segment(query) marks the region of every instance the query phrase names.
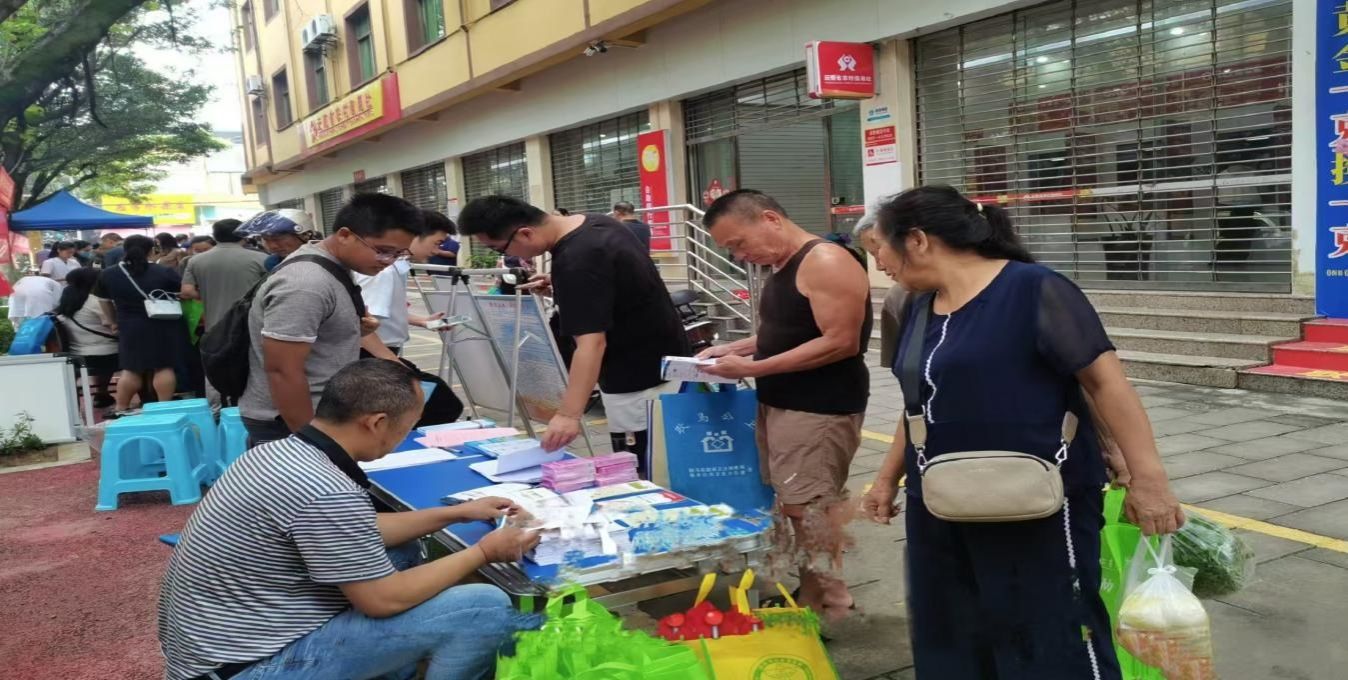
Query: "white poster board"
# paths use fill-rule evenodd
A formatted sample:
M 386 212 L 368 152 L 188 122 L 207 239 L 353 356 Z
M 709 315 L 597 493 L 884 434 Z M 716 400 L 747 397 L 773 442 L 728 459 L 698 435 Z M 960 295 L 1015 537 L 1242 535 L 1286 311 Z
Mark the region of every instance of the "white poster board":
M 463 385 L 465 394 L 477 406 L 505 413 L 510 411 L 510 387 L 498 364 L 489 338 L 476 330 L 485 328 L 470 294 L 461 288 L 456 295 L 452 290 L 424 291 L 429 313 L 443 312 L 448 317 L 461 315 L 469 318 L 468 323 L 456 327 L 449 335 L 448 340 L 453 344 L 450 356 L 453 363 L 454 379 Z M 448 283 L 447 277 L 436 277 L 436 286 L 440 289 L 442 278 Z
M 23 412 L 34 418 L 31 427 L 36 435 L 48 444 L 73 442 L 77 440 L 77 427 L 80 423 L 74 373 L 69 359 L 49 354 L 0 357 L 0 396 L 0 428 L 12 428 Z
M 476 297 L 486 327 L 499 344 L 508 369 L 515 378 L 518 397 L 528 416 L 537 422 L 548 422 L 559 409 L 566 389 L 566 370 L 550 330 L 538 297 L 533 295 L 521 296 L 485 295 Z M 516 337 L 521 341 L 518 351 L 519 363 L 518 372 L 514 368 Z M 518 311 L 519 335 L 515 335 Z

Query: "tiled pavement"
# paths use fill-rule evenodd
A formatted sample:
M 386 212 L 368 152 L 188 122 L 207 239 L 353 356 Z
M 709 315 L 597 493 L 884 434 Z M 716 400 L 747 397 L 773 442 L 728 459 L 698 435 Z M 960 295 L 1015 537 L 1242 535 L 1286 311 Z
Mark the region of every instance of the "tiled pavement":
M 1257 531 L 1238 530 L 1260 558 L 1256 582 L 1237 595 L 1205 603 L 1213 621 L 1217 669 L 1223 680 L 1329 680 L 1348 677 L 1348 645 L 1343 644 L 1343 627 L 1348 618 L 1348 546 L 1309 535 L 1348 541 L 1348 402 L 1156 383 L 1137 385 L 1149 412 L 1175 493 L 1186 503 L 1262 522 Z M 850 554 L 845 573 L 864 612 L 833 628 L 830 651 L 845 680 L 888 680 L 913 677 L 904 610 L 902 517 L 891 526 L 854 523 L 858 548 Z M 888 371 L 873 365 L 871 405 L 865 421 L 866 436 L 855 459 L 849 486 L 858 494 L 878 468 L 895 427 L 900 401 L 895 381 Z M 432 367 L 432 346 L 427 338 L 425 349 L 413 349 L 413 359 Z M 1331 546 L 1318 548 L 1307 540 Z

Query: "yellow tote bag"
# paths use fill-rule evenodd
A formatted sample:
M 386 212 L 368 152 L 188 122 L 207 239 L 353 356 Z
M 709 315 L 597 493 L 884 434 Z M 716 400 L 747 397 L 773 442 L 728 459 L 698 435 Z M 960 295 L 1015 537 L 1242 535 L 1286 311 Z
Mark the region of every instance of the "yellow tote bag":
M 840 680 L 819 636 L 819 619 L 812 611 L 799 607 L 784 587 L 777 584 L 789 607 L 753 609 L 752 614 L 764 622 L 764 629 L 751 634 L 681 642 L 697 652 L 712 680 Z M 729 588 L 731 601 L 736 609 L 742 613 L 749 612 L 747 593 L 755 574 L 750 570 L 744 574 L 738 587 Z M 702 603 L 714 587 L 716 574 L 709 574 L 704 577 L 695 605 Z

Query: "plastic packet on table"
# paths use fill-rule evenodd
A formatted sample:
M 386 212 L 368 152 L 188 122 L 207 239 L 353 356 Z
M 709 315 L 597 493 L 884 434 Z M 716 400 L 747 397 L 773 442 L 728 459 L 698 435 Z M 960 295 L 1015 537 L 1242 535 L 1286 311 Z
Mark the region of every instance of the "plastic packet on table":
M 1162 538 L 1159 551 L 1154 547 L 1152 539 L 1142 539 L 1134 556 L 1125 596 L 1119 611 L 1118 624 L 1118 640 L 1125 649 L 1142 662 L 1161 669 L 1169 680 L 1215 680 L 1209 618 L 1200 601 L 1179 578 L 1172 558 L 1171 537 Z
M 1197 513 L 1190 515 L 1185 524 L 1173 538 L 1174 561 L 1178 566 L 1195 570 L 1192 592 L 1202 600 L 1228 595 L 1239 591 L 1253 580 L 1256 562 L 1254 551 L 1247 543 L 1228 529 Z

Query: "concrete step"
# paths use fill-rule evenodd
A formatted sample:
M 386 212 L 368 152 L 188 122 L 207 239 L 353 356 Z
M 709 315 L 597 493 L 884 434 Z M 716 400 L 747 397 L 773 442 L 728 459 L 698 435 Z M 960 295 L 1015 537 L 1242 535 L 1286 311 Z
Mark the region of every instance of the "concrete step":
M 1129 328 L 1106 328 L 1109 335 L 1119 350 L 1132 350 L 1160 354 L 1167 354 L 1238 359 L 1267 363 L 1271 358 L 1271 345 L 1286 341 L 1286 337 L 1178 331 L 1164 331 Z
M 1314 316 L 1297 313 L 1209 311 L 1181 309 L 1143 309 L 1123 307 L 1096 307 L 1106 328 L 1126 328 L 1144 330 L 1173 331 L 1235 335 L 1248 335 L 1271 336 L 1290 339 L 1301 337 L 1301 324 Z
M 1348 400 L 1348 372 L 1278 365 L 1270 365 L 1243 370 L 1238 373 L 1237 387 L 1248 390 L 1281 393 L 1341 400 Z
M 1233 388 L 1237 386 L 1237 371 L 1257 367 L 1262 362 L 1239 359 L 1212 357 L 1201 357 L 1130 350 L 1120 350 L 1118 354 L 1124 365 L 1127 374 L 1130 378 L 1163 381 L 1222 388 Z
M 1097 307 L 1151 309 L 1194 310 L 1214 312 L 1264 312 L 1298 314 L 1308 317 L 1315 316 L 1314 296 L 1282 295 L 1247 293 L 1180 292 L 1162 292 L 1107 290 L 1086 290 L 1088 297 Z

